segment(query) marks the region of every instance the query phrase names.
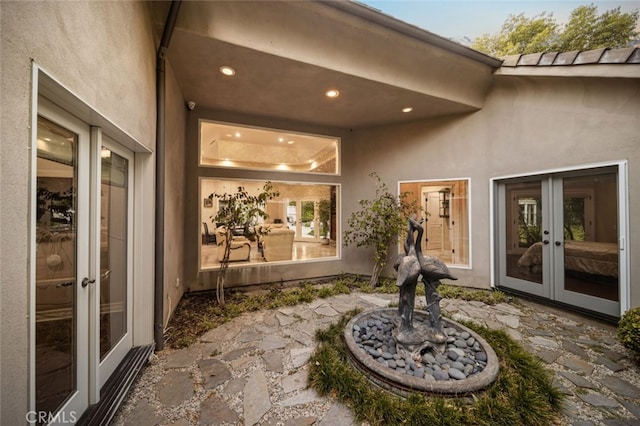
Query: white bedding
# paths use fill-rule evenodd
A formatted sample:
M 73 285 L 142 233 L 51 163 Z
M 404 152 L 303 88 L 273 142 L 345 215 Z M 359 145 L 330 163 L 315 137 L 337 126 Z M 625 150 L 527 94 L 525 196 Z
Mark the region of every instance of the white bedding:
M 605 276 L 618 277 L 618 248 L 616 243 L 608 243 L 584 241 L 573 241 L 569 240 L 564 242 L 565 256 L 565 268 L 570 270 L 592 274 Z M 518 261 L 518 266 L 525 267 L 530 267 L 542 264 L 542 242 L 537 242 L 528 248 Z

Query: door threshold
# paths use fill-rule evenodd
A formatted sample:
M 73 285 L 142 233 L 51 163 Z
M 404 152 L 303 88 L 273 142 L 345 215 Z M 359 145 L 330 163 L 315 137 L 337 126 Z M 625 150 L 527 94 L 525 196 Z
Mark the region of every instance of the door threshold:
M 151 355 L 154 351 L 155 345 L 133 347 L 125 356 L 114 372 L 101 389 L 100 394 L 101 397 L 99 402 L 89 407 L 80 418 L 77 424 L 79 425 L 96 426 L 109 425 L 114 416 L 134 382 L 138 375 L 146 365 Z
M 496 286 L 496 289 L 508 294 L 512 294 L 521 298 L 530 300 L 548 306 L 560 308 L 608 323 L 615 325 L 617 325 L 620 319 L 619 317 L 613 316 L 595 311 L 590 310 L 576 306 L 535 295 L 518 290 L 502 286 Z

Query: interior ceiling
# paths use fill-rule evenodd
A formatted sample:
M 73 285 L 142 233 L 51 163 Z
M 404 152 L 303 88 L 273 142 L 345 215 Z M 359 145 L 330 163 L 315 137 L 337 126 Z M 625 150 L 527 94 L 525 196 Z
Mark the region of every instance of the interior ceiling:
M 243 162 L 252 161 L 275 168 L 279 165 L 304 166 L 308 167 L 310 163 L 335 159 L 338 140 L 334 138 L 266 129 L 219 123 L 215 122 L 202 121 L 200 126 L 201 144 L 201 154 L 203 160 L 228 160 Z
M 214 39 L 198 35 L 176 28 L 169 47 L 168 57 L 185 100 L 195 102 L 197 107 L 201 107 L 287 120 L 342 129 L 356 129 L 472 111 L 471 107 L 386 84 L 234 45 Z M 237 73 L 234 77 L 225 77 L 219 70 L 222 65 L 232 66 Z M 328 99 L 324 93 L 329 89 L 338 89 L 341 95 L 336 99 Z M 413 111 L 403 114 L 402 109 L 408 106 L 413 107 Z

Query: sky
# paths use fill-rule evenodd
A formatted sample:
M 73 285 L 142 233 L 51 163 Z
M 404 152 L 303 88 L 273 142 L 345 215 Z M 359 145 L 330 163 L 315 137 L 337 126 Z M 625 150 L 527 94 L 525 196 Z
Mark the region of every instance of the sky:
M 524 13 L 527 18 L 532 18 L 544 12 L 551 13 L 557 24 L 564 24 L 568 21 L 571 11 L 580 6 L 594 4 L 599 14 L 620 7 L 622 12 L 632 12 L 640 10 L 640 0 L 596 1 L 582 1 L 568 0 L 558 1 L 536 0 L 382 0 L 358 0 L 358 1 L 396 18 L 424 29 L 443 37 L 468 45 L 476 37 L 486 34 L 494 34 L 499 32 L 504 22 L 509 16 Z M 637 29 L 640 31 L 640 22 Z

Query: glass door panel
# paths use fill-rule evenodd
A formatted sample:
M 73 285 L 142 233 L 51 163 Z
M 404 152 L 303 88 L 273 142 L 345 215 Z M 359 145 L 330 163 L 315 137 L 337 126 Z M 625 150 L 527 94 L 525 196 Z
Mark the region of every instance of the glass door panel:
M 543 195 L 547 193 L 546 182 L 540 179 L 530 181 L 509 183 L 504 185 L 504 207 L 505 263 L 505 274 L 508 282 L 519 283 L 527 288 L 533 285 L 535 293 L 541 295 L 545 292 L 543 288 L 544 276 L 548 254 L 548 231 L 542 228 L 546 222 L 545 205 Z
M 99 291 L 99 330 L 95 330 L 99 337 L 99 385 L 102 386 L 110 376 L 132 346 L 131 317 L 132 266 L 128 260 L 132 254 L 131 231 L 131 220 L 133 215 L 132 198 L 132 173 L 133 155 L 103 136 L 103 144 L 100 154 L 101 175 L 100 192 L 100 272 L 98 285 Z
M 79 157 L 87 151 L 80 149 L 80 143 L 88 145 L 88 133 L 72 130 L 40 116 L 38 116 L 36 174 L 37 178 L 35 288 L 35 411 L 40 412 L 57 413 L 64 405 L 83 408 L 86 404 L 86 374 L 82 374 L 87 364 L 86 354 L 87 338 L 86 292 L 81 287 L 79 277 L 88 276 L 88 259 L 85 252 L 77 250 L 89 243 L 84 220 L 78 222 L 85 205 L 86 195 L 81 194 L 84 171 L 80 172 Z
M 556 202 L 563 207 L 556 210 L 556 223 L 561 223 L 556 234 L 555 248 L 557 299 L 565 301 L 579 301 L 581 306 L 593 310 L 617 315 L 619 308 L 619 272 L 618 225 L 617 172 L 601 173 L 580 176 L 559 178 L 555 184 L 557 189 Z
M 300 238 L 305 239 L 317 239 L 319 231 L 317 224 L 316 202 L 312 200 L 303 200 L 299 202 L 300 208 Z
M 127 332 L 127 297 L 128 269 L 127 265 L 128 251 L 127 243 L 128 239 L 127 225 L 128 185 L 128 160 L 103 147 L 101 151 L 102 175 L 101 191 L 100 282 L 100 360 L 104 357 Z
M 320 240 L 318 224 L 319 226 L 317 203 L 320 200 L 298 199 L 293 199 L 288 201 L 287 216 L 287 222 L 290 228 L 295 229 L 295 241 L 307 241 Z

